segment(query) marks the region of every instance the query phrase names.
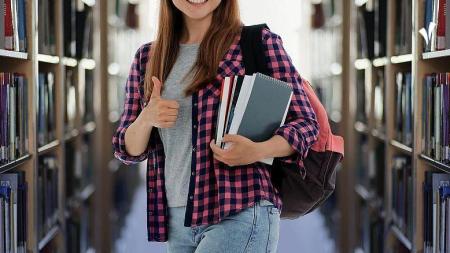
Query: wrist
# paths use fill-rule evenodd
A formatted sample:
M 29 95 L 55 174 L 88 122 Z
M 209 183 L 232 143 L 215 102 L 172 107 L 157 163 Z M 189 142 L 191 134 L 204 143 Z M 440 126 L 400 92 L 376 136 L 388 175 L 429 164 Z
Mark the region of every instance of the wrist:
M 145 117 L 141 117 L 142 113 L 136 120 L 135 122 L 139 127 L 139 128 L 147 130 L 149 130 L 154 126 L 152 122 L 151 121 L 146 119 Z
M 258 160 L 262 160 L 268 158 L 273 157 L 272 146 L 270 142 L 270 140 L 267 141 L 259 142 L 256 143 L 257 149 L 256 147 L 257 153 Z

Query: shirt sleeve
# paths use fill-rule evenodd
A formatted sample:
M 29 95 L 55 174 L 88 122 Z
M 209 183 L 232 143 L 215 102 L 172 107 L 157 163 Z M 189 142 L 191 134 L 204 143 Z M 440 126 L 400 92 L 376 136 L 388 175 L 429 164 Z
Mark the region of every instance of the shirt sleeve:
M 112 140 L 114 155 L 117 159 L 128 165 L 144 161 L 147 157 L 150 148 L 150 144 L 148 147 L 140 156 L 133 156 L 127 153 L 125 146 L 125 133 L 128 128 L 136 119 L 141 111 L 141 100 L 140 87 L 141 63 L 141 54 L 143 50 L 142 47 L 136 53 L 129 72 L 125 87 L 125 93 L 124 110 L 121 116 L 119 125 L 114 135 Z
M 263 44 L 266 50 L 266 60 L 274 78 L 290 83 L 293 89 L 293 94 L 284 126 L 279 127 L 274 134 L 283 137 L 291 146 L 295 150 L 295 154 L 285 157 L 279 158 L 282 162 L 295 165 L 299 168 L 303 168 L 303 160 L 306 156 L 309 149 L 317 139 L 319 127 L 315 113 L 303 88 L 303 80 L 294 67 L 290 58 L 284 49 L 281 37 L 267 29 L 263 29 Z

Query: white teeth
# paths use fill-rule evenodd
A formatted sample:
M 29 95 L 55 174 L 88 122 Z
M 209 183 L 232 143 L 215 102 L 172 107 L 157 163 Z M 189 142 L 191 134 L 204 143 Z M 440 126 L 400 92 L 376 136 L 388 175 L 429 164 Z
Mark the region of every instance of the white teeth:
M 207 2 L 207 0 L 186 0 L 189 2 L 193 4 L 201 4 Z

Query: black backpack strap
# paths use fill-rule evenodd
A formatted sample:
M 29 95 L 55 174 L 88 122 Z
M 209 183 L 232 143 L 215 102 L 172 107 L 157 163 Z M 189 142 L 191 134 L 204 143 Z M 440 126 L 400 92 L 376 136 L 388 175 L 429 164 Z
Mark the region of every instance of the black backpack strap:
M 259 25 L 248 26 L 244 26 L 242 29 L 240 43 L 241 50 L 243 57 L 243 61 L 246 75 L 251 75 L 254 73 L 258 72 L 266 75 L 271 76 L 271 72 L 267 66 L 267 63 L 265 57 L 265 50 L 264 46 L 262 42 L 262 31 L 264 28 L 269 29 L 266 24 L 257 24 Z

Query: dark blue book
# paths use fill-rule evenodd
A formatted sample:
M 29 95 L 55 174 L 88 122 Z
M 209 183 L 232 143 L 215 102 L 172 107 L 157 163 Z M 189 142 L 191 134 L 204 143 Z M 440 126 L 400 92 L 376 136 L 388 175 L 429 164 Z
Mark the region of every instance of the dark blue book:
M 26 17 L 25 0 L 17 0 L 17 7 L 18 23 L 18 27 L 19 47 L 19 51 L 21 51 L 25 52 L 27 50 L 26 31 Z

